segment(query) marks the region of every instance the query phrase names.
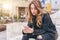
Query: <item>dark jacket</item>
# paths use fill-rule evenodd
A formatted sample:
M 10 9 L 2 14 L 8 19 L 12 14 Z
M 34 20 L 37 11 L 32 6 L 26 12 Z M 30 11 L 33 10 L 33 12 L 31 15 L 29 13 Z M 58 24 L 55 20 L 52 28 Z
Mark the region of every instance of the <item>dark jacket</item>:
M 55 26 L 52 21 L 49 14 L 43 14 L 42 23 L 41 27 L 39 28 L 38 26 L 37 28 L 36 21 L 35 22 L 36 18 L 34 15 L 32 21 L 34 22 L 30 23 L 32 22 L 28 22 L 28 26 L 31 28 L 34 28 L 34 32 L 30 35 L 42 35 L 43 37 L 43 39 L 47 37 L 48 39 L 49 40 L 50 39 L 51 40 L 55 40 L 55 35 L 57 31 L 56 30 Z M 54 38 L 52 39 L 50 38 Z

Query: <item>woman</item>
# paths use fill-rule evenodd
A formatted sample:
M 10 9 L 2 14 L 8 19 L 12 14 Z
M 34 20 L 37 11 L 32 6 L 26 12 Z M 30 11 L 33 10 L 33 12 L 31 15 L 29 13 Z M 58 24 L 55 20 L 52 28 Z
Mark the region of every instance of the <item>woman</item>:
M 39 0 L 35 0 L 37 1 L 33 1 L 29 4 L 28 11 L 28 24 L 29 25 L 25 26 L 24 25 L 23 34 L 22 40 L 29 40 L 29 38 L 34 38 L 36 40 L 55 40 L 56 29 L 54 24 L 52 22 L 50 17 L 48 13 L 43 13 L 41 3 Z

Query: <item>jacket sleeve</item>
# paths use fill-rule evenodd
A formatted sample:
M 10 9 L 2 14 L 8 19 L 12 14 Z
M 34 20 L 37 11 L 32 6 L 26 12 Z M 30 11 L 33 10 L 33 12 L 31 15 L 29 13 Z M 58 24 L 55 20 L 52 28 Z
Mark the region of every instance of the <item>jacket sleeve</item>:
M 28 22 L 27 26 L 31 28 L 32 28 L 32 25 L 34 25 L 30 22 Z
M 54 33 L 56 32 L 56 28 L 54 27 L 56 27 L 53 23 L 51 19 L 49 14 L 45 14 L 43 26 L 43 29 L 46 31 Z
M 51 38 L 55 39 L 55 34 L 57 33 L 56 28 L 56 27 L 53 23 L 51 19 L 49 14 L 45 14 L 43 26 L 43 28 L 46 32 L 47 33 L 43 34 L 43 38 L 47 39 L 44 37 L 48 37 L 47 38 L 49 37 L 51 40 Z
M 50 38 L 50 40 L 52 40 L 51 38 L 55 39 L 55 35 L 57 33 L 56 28 L 55 28 L 56 26 L 53 23 L 51 19 L 49 14 L 44 14 L 44 17 L 43 17 L 43 24 L 42 25 L 43 28 L 42 29 L 36 29 L 36 30 L 34 30 L 35 35 L 39 35 L 39 34 L 43 36 L 43 40 L 45 39 L 46 40 L 47 38 Z M 49 39 L 48 40 L 49 40 Z

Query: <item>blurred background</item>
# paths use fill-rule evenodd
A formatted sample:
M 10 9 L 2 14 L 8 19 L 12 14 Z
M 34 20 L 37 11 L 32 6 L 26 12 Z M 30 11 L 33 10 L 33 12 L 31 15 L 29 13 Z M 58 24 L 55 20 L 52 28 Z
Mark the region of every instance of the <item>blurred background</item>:
M 27 18 L 26 20 L 27 16 L 26 17 L 27 14 L 27 10 L 28 4 L 33 0 L 0 0 L 0 40 L 21 40 L 22 36 L 23 36 L 22 33 L 22 29 L 24 25 L 27 25 Z M 56 27 L 56 28 L 58 32 L 58 34 L 59 36 L 57 40 L 60 40 L 60 33 L 59 35 L 60 27 L 60 20 L 59 22 L 60 18 L 60 4 L 59 6 L 60 2 L 59 0 L 38 0 L 41 1 L 42 7 L 42 9 L 50 13 L 51 18 Z M 30 40 L 32 40 L 31 38 Z

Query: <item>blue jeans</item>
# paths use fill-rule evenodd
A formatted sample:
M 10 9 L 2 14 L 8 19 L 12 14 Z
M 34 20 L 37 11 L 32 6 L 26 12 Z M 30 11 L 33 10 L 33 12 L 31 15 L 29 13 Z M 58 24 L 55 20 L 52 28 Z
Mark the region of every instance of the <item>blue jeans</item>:
M 34 38 L 36 40 L 40 40 L 42 39 L 37 39 L 37 36 L 35 35 L 23 35 L 22 40 L 29 40 L 29 38 Z

